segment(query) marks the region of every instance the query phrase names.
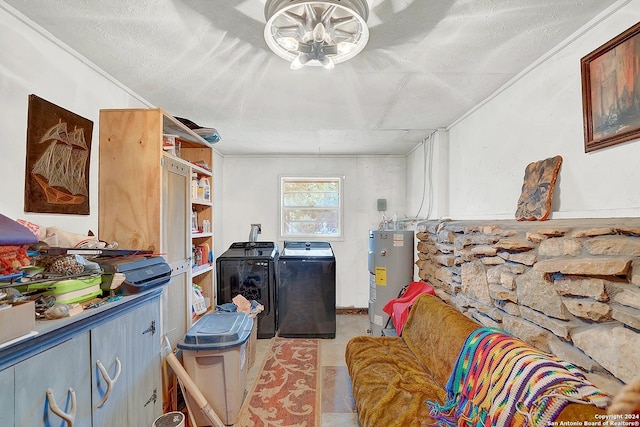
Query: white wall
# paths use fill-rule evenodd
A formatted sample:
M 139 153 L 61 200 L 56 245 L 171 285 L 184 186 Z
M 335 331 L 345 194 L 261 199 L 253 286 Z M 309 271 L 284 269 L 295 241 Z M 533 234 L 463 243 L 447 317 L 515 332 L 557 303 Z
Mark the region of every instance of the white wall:
M 448 216 L 449 202 L 449 191 L 447 191 L 449 184 L 449 155 L 448 132 L 443 129 L 434 132 L 427 138 L 411 153 L 407 157 L 406 191 L 407 195 L 407 209 L 411 217 L 417 221 L 429 218 L 442 218 Z
M 633 0 L 618 10 L 611 9 L 609 15 L 603 14 L 506 86 L 487 102 L 480 106 L 449 128 L 449 176 L 435 192 L 449 192 L 449 209 L 431 216 L 435 218 L 446 216 L 457 219 L 514 218 L 516 208 L 527 164 L 560 154 L 563 161 L 556 187 L 553 218 L 608 217 L 640 216 L 640 140 L 584 154 L 580 64 L 581 58 L 633 25 L 640 21 L 640 0 Z M 414 168 L 423 166 L 414 159 L 421 154 L 414 151 L 408 164 L 415 165 L 407 180 L 410 186 L 419 174 Z M 414 201 L 419 195 L 414 191 L 408 199 Z
M 217 219 L 223 223 L 222 238 L 224 248 L 237 241 L 248 241 L 251 223 L 261 223 L 263 233 L 258 236 L 260 241 L 276 241 L 281 250 L 283 242 L 278 240 L 279 177 L 283 175 L 302 176 L 326 176 L 331 175 L 344 176 L 344 239 L 337 241 L 330 241 L 336 257 L 337 277 L 337 307 L 367 307 L 369 295 L 369 277 L 367 264 L 368 230 L 377 228 L 382 217 L 378 211 L 376 201 L 380 198 L 387 198 L 389 216 L 396 212 L 400 218 L 405 216 L 406 157 L 237 157 L 225 156 L 223 168 L 224 180 L 222 186 L 222 217 Z M 220 233 L 215 236 L 220 242 Z
M 223 176 L 223 172 L 224 158 L 218 152 L 214 150 L 213 169 L 212 197 L 213 205 L 213 234 L 214 232 L 213 247 L 214 259 L 226 249 L 221 238 L 224 229 L 222 219 L 223 214 L 222 209 L 223 204 L 222 195 L 223 185 L 224 181 Z
M 90 230 L 97 234 L 97 200 L 99 110 L 105 108 L 150 107 L 145 101 L 135 95 L 66 46 L 61 44 L 34 25 L 11 7 L 0 1 L 0 26 L 2 33 L 0 40 L 0 51 L 2 55 L 0 62 L 0 114 L 2 121 L 0 128 L 0 150 L 2 157 L 0 172 L 2 191 L 0 198 L 0 213 L 14 219 L 22 218 L 46 226 L 57 226 L 67 231 L 85 235 Z M 37 214 L 24 212 L 24 190 L 28 101 L 29 94 L 34 94 L 94 122 L 90 163 L 90 215 L 79 215 Z

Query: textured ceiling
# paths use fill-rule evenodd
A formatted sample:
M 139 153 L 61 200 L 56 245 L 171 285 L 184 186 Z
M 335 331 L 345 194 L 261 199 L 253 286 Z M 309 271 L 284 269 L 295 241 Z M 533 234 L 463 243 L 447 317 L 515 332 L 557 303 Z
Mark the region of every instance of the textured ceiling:
M 217 127 L 223 139 L 215 146 L 222 154 L 406 154 L 435 129 L 447 126 L 611 5 L 617 0 L 369 0 L 370 41 L 361 54 L 329 71 L 317 66 L 292 71 L 288 63 L 271 53 L 264 40 L 264 0 L 4 0 L 144 98 L 173 115 L 186 117 L 203 126 Z

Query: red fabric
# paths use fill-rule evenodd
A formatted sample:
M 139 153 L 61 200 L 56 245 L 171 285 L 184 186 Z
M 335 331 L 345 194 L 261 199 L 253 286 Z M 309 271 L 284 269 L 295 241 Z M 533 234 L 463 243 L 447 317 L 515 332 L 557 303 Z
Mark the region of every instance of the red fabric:
M 426 293 L 427 294 L 435 295 L 434 287 L 424 282 L 411 282 L 407 287 L 404 293 L 399 297 L 388 301 L 383 307 L 383 311 L 391 317 L 394 326 L 396 330 L 397 335 L 400 336 L 405 323 L 408 317 L 409 311 L 415 299 L 419 296 Z

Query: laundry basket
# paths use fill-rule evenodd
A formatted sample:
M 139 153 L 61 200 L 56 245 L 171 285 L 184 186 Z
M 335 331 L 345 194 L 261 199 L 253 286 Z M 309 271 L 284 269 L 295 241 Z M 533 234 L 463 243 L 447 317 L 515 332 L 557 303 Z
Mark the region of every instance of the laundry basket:
M 185 423 L 185 415 L 181 412 L 170 412 L 165 414 L 164 414 L 157 418 L 153 423 L 152 427 L 184 427 Z
M 207 310 L 206 302 L 200 288 L 194 285 L 193 287 L 192 304 L 192 308 L 195 315 L 200 315 L 204 314 Z

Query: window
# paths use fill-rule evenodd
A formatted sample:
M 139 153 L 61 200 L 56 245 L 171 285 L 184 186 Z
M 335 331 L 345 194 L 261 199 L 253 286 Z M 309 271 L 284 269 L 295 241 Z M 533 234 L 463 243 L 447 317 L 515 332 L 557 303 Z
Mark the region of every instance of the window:
M 317 178 L 297 177 L 281 177 L 281 234 L 282 238 L 311 237 L 334 238 L 342 236 L 341 230 L 342 212 L 342 177 L 321 177 Z

